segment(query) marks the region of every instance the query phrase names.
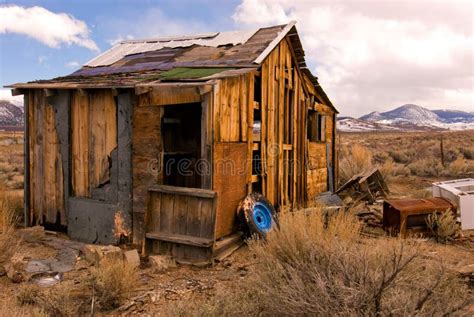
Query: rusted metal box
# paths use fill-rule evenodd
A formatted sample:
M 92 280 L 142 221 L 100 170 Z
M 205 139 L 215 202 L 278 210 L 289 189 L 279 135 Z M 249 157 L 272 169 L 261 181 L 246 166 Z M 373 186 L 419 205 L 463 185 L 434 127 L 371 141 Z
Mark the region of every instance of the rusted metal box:
M 430 198 L 426 199 L 414 199 L 392 200 L 384 201 L 383 208 L 383 225 L 386 230 L 392 233 L 399 233 L 404 237 L 408 228 L 418 228 L 426 229 L 426 219 L 428 215 L 437 212 L 445 212 L 448 210 L 455 212 L 456 208 L 449 200 L 442 198 Z

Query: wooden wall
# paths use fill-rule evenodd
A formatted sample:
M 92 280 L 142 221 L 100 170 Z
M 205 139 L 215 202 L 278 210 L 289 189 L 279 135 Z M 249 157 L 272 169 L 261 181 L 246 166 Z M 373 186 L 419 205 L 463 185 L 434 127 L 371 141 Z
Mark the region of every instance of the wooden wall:
M 111 157 L 111 153 L 117 146 L 117 108 L 115 100 L 111 90 L 95 90 L 87 93 L 76 91 L 72 92 L 71 107 L 71 152 L 72 182 L 73 196 L 80 197 L 90 197 L 92 189 L 96 188 L 110 180 L 109 161 Z
M 296 67 L 291 45 L 285 38 L 263 62 L 259 74 L 251 73 L 233 77 L 220 79 L 214 89 L 214 143 L 227 142 L 230 148 L 232 142 L 247 143 L 247 193 L 253 190 L 253 186 L 257 181 L 263 194 L 274 204 L 278 206 L 290 204 L 294 206 L 304 204 L 306 200 L 328 189 L 327 157 L 333 160 L 333 109 L 323 104 L 314 105 L 316 91 L 309 80 Z M 326 142 L 318 144 L 308 142 L 306 132 L 308 107 L 326 115 Z M 262 174 L 258 175 L 251 175 L 251 159 L 254 151 L 258 151 L 261 159 Z M 261 133 L 258 139 L 253 135 L 254 109 L 261 112 Z M 261 101 L 254 101 L 255 87 L 260 90 Z M 214 145 L 214 160 L 221 159 L 220 152 Z M 254 86 L 254 81 L 259 76 L 261 87 Z M 239 182 L 233 182 L 237 189 L 241 187 L 242 178 Z M 219 185 L 214 177 L 214 189 L 219 190 Z M 219 205 L 217 212 L 227 213 Z M 232 204 L 228 209 L 237 207 Z
M 30 162 L 30 219 L 34 219 L 36 224 L 46 222 L 54 224 L 66 225 L 67 221 L 64 205 L 64 196 L 63 173 L 58 135 L 56 128 L 55 116 L 53 107 L 48 103 L 47 99 L 42 90 L 31 90 L 28 97 L 29 103 L 29 110 L 28 119 L 30 138 L 29 142 Z
M 330 178 L 328 172 L 328 165 L 334 169 L 332 166 L 333 158 L 333 147 L 334 137 L 333 132 L 334 122 L 333 118 L 334 110 L 326 105 L 318 103 L 316 103 L 310 107 L 315 110 L 320 114 L 325 116 L 325 142 L 308 142 L 308 154 L 307 177 L 307 196 L 309 200 L 321 193 L 329 190 L 329 184 Z
M 263 162 L 262 189 L 264 195 L 275 205 L 299 204 L 304 202 L 306 182 L 305 163 L 306 108 L 306 97 L 301 80 L 301 74 L 296 67 L 289 42 L 285 38 L 262 63 L 261 72 L 261 112 L 262 116 L 260 149 Z M 290 166 L 285 166 L 285 162 L 291 162 Z M 287 120 L 291 120 L 291 124 L 287 124 Z M 289 142 L 287 135 L 291 136 Z
M 221 79 L 214 89 L 214 107 L 213 111 L 214 125 L 214 142 L 243 142 L 247 141 L 248 115 L 248 108 L 249 100 L 247 96 L 249 92 L 250 74 L 243 75 Z

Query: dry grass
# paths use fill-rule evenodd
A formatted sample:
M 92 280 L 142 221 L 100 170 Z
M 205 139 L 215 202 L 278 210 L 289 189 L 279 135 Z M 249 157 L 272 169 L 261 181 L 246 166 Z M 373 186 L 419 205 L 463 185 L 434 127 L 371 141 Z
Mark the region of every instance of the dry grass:
M 372 162 L 372 153 L 365 147 L 361 145 L 355 144 L 357 145 L 347 146 L 343 147 L 342 152 L 340 155 L 340 160 L 339 164 L 340 168 L 339 180 L 341 184 L 345 183 L 347 181 L 353 176 L 360 173 L 365 172 L 369 170 L 373 167 Z
M 17 211 L 15 207 L 15 200 L 11 196 L 9 192 L 4 189 L 0 187 L 0 265 L 3 265 L 5 261 L 9 259 L 14 251 L 17 240 L 14 233 L 15 227 L 18 221 Z
M 255 255 L 257 263 L 256 273 L 252 279 L 234 290 L 231 294 L 220 295 L 213 301 L 202 306 L 198 311 L 181 308 L 174 313 L 179 315 L 240 316 L 279 315 L 321 315 L 325 316 L 386 315 L 398 316 L 413 315 L 447 315 L 458 311 L 469 303 L 468 288 L 455 275 L 447 272 L 443 264 L 434 259 L 424 256 L 423 246 L 414 240 L 384 239 L 369 239 L 360 237 L 360 226 L 356 219 L 349 214 L 340 214 L 327 218 L 317 208 L 301 211 L 280 215 L 281 229 L 270 234 L 265 242 L 259 241 L 251 241 L 250 248 Z
M 14 309 L 23 309 L 28 312 L 28 315 L 35 316 L 73 316 L 78 315 L 80 304 L 76 303 L 77 299 L 71 296 L 71 289 L 68 285 L 60 284 L 47 288 L 42 288 L 34 284 L 26 284 L 20 286 L 16 295 L 16 301 L 17 307 Z
M 461 228 L 459 224 L 457 223 L 455 215 L 450 211 L 439 213 L 434 213 L 428 216 L 426 221 L 428 227 L 432 233 L 435 238 L 437 242 L 446 243 L 453 240 L 459 233 Z
M 451 132 L 381 133 L 341 133 L 341 140 L 339 173 L 341 182 L 360 172 L 361 168 L 353 168 L 363 166 L 368 169 L 372 166 L 377 166 L 387 180 L 397 176 L 412 176 L 439 179 L 470 177 L 474 176 L 474 130 Z M 444 166 L 443 167 L 440 143 L 441 135 L 443 139 Z
M 116 308 L 123 304 L 126 299 L 129 298 L 130 294 L 136 290 L 139 285 L 139 275 L 137 269 L 125 262 L 121 261 L 110 261 L 104 260 L 98 268 L 93 268 L 92 273 L 91 284 L 93 292 L 92 300 L 97 303 L 97 306 L 104 310 L 108 310 Z

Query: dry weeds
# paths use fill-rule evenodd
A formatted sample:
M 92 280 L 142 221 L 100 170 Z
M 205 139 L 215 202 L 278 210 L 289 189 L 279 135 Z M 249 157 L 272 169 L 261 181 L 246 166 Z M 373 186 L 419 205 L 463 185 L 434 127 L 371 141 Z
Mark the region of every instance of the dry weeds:
M 175 313 L 182 316 L 188 315 L 231 316 L 247 315 L 251 316 L 266 315 L 288 316 L 293 315 L 353 316 L 358 315 L 390 315 L 394 316 L 417 315 L 444 315 L 459 311 L 469 303 L 468 287 L 453 273 L 448 272 L 441 262 L 425 256 L 423 246 L 415 240 L 383 239 L 369 239 L 360 237 L 360 226 L 356 219 L 348 213 L 340 214 L 327 218 L 317 209 L 309 209 L 280 215 L 281 229 L 270 234 L 265 242 L 259 241 L 251 241 L 250 248 L 255 255 L 257 263 L 256 273 L 253 279 L 235 289 L 231 294 L 218 295 L 215 300 L 204 305 L 198 310 L 180 308 Z
M 18 222 L 18 218 L 17 213 L 15 206 L 14 201 L 11 197 L 10 193 L 4 189 L 0 187 L 0 266 L 2 266 L 11 256 L 14 251 L 17 240 L 15 236 L 15 226 Z
M 108 310 L 116 308 L 122 305 L 127 298 L 129 298 L 130 294 L 136 290 L 139 285 L 139 275 L 137 269 L 125 262 L 113 260 L 104 260 L 99 267 L 92 269 L 91 287 L 92 289 L 92 301 L 96 303 L 97 306 L 103 310 Z
M 362 166 L 366 169 L 377 166 L 387 180 L 398 176 L 403 177 L 407 176 L 426 177 L 440 179 L 470 177 L 474 176 L 474 130 L 453 132 L 381 133 L 341 133 L 340 161 L 339 170 L 341 183 L 360 171 L 360 168 L 353 168 Z M 443 154 L 442 156 L 440 142 L 442 136 L 443 142 Z
M 459 224 L 457 223 L 455 215 L 450 211 L 439 213 L 434 213 L 427 216 L 426 222 L 428 227 L 432 233 L 435 238 L 437 242 L 446 243 L 453 240 L 459 233 L 461 229 Z
M 343 147 L 342 152 L 340 155 L 339 170 L 339 182 L 342 184 L 349 180 L 353 176 L 360 173 L 365 172 L 369 170 L 373 167 L 372 162 L 372 153 L 365 147 L 356 143 L 355 145 Z

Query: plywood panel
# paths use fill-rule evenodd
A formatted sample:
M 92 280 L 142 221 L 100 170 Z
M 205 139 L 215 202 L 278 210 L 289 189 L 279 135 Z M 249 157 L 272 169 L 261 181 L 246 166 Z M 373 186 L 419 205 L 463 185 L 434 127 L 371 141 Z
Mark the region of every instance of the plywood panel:
M 214 189 L 217 193 L 216 233 L 215 234 L 216 239 L 232 233 L 235 225 L 236 210 L 239 202 L 246 196 L 246 187 L 247 175 L 246 171 L 247 161 L 247 143 L 226 143 L 216 143 L 214 146 L 214 174 L 213 179 Z

